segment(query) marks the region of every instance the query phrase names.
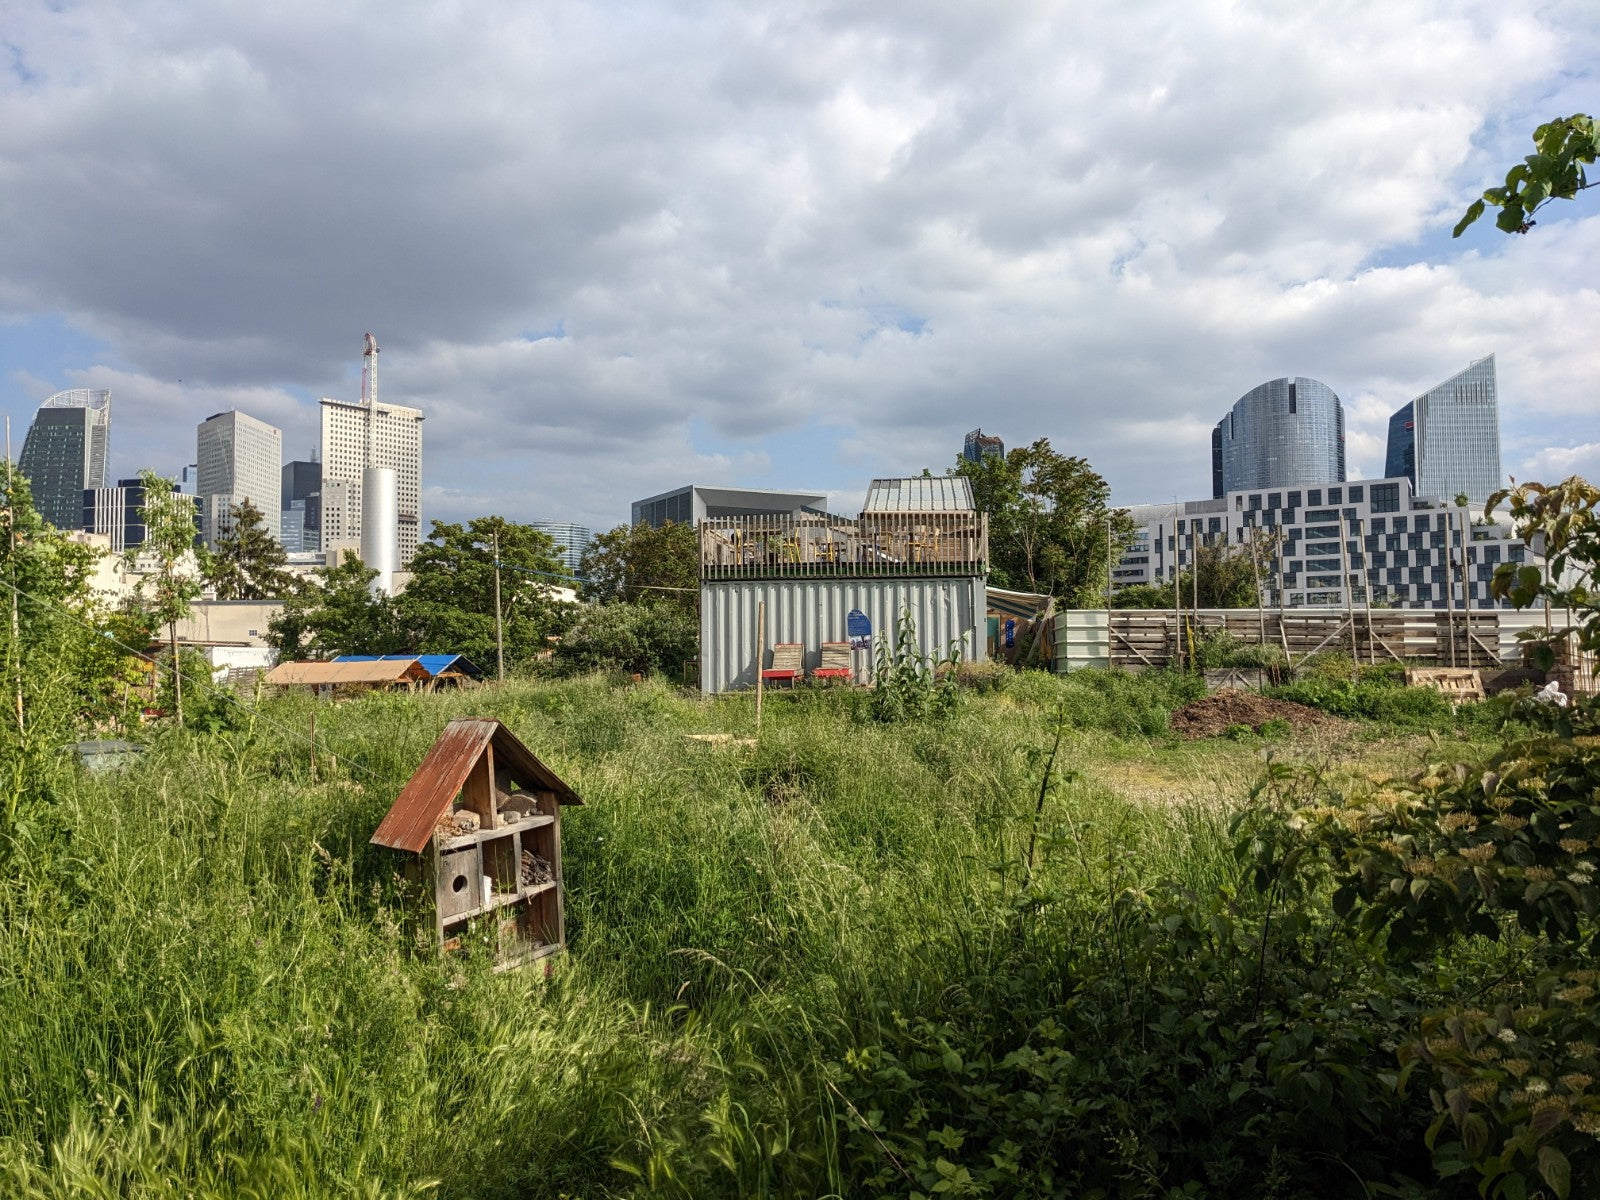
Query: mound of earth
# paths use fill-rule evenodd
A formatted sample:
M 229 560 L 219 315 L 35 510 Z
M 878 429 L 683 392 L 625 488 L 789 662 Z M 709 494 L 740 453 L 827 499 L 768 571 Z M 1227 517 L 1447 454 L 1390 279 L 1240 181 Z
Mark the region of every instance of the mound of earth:
M 1343 724 L 1341 720 L 1317 709 L 1294 702 L 1268 698 L 1254 693 L 1231 689 L 1224 689 L 1186 705 L 1172 713 L 1170 721 L 1172 730 L 1185 738 L 1196 739 L 1224 734 L 1230 727 L 1244 725 L 1257 732 L 1268 721 L 1281 718 L 1297 728 L 1334 727 Z

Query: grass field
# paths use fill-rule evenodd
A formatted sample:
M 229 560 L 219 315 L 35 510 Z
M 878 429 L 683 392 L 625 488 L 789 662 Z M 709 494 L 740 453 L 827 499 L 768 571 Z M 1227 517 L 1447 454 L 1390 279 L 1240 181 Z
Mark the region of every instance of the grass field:
M 1314 764 L 1332 788 L 1402 772 L 1457 747 L 1423 736 L 1382 738 L 1362 724 L 1322 740 L 1177 742 L 1159 731 L 1178 692 L 1157 681 L 1100 691 L 1037 675 L 964 700 L 948 719 L 885 726 L 860 718 L 858 700 L 838 692 L 769 695 L 758 749 L 706 746 L 686 732 L 755 733 L 749 696 L 706 701 L 657 682 L 628 686 L 597 677 L 428 697 L 376 697 L 315 708 L 321 756 L 313 774 L 306 739 L 314 704 L 294 697 L 264 703 L 228 733 L 160 736 L 135 768 L 89 777 L 64 760 L 13 792 L 0 930 L 0 1193 L 22 1197 L 415 1196 L 1228 1195 L 1231 1184 L 1158 1147 L 1194 1118 L 1116 1111 L 1117 1084 L 1047 1075 L 1090 1026 L 1158 1053 L 1140 995 L 1158 993 L 1162 959 L 1125 903 L 1165 888 L 1228 895 L 1241 874 L 1226 827 L 1272 755 Z M 552 969 L 493 974 L 480 955 L 440 963 L 407 935 L 392 854 L 366 845 L 371 831 L 446 720 L 461 714 L 498 716 L 585 798 L 563 821 L 570 951 Z M 1276 1185 L 1238 1146 L 1236 1178 L 1268 1178 L 1257 1195 L 1305 1195 L 1291 1161 Z M 1063 713 L 1055 783 L 1040 800 L 1045 758 Z M 1025 1113 L 1015 1106 L 1018 1070 L 1045 1099 Z M 1109 979 L 1129 995 L 1107 999 L 1085 981 Z

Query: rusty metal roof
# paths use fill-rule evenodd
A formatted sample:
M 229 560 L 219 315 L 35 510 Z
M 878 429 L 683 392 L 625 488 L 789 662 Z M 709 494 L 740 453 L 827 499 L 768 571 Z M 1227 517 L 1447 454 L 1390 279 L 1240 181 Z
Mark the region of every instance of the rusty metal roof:
M 274 685 L 378 684 L 428 680 L 428 672 L 414 659 L 399 661 L 345 662 L 290 662 L 280 664 L 265 676 L 264 682 Z
M 498 720 L 482 718 L 455 718 L 445 727 L 370 839 L 373 844 L 418 853 L 426 847 L 442 814 L 449 808 L 487 747 L 492 744 L 497 766 L 507 771 L 514 782 L 523 788 L 553 791 L 559 804 L 582 804 L 575 792 L 533 754 Z

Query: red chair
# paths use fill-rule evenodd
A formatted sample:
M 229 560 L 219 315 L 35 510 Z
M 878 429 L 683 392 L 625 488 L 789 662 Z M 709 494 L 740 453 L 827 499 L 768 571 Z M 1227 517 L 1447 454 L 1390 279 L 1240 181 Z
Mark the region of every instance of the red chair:
M 761 671 L 761 679 L 766 682 L 787 681 L 791 687 L 804 674 L 803 661 L 804 647 L 802 643 L 776 643 L 771 652 L 772 666 Z
M 820 666 L 810 673 L 813 679 L 843 680 L 849 682 L 854 682 L 853 652 L 849 642 L 822 643 Z

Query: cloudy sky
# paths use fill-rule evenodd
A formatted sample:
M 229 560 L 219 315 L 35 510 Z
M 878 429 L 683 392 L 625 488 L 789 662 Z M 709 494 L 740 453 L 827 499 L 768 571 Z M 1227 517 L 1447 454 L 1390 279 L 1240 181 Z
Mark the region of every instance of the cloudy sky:
M 1361 2 L 760 3 L 173 3 L 0 0 L 0 398 L 17 450 L 34 406 L 59 387 L 112 388 L 114 473 L 191 462 L 197 421 L 234 406 L 283 427 L 290 457 L 316 448 L 318 396 L 357 397 L 363 332 L 379 337 L 384 398 L 425 410 L 424 518 L 460 519 L 487 512 L 615 525 L 631 500 L 687 482 L 824 489 L 852 512 L 871 476 L 944 469 L 974 425 L 1015 444 L 1042 436 L 1095 464 L 1123 503 L 1209 494 L 1209 425 L 1256 383 L 1287 374 L 1323 379 L 1347 404 L 1351 476 L 1380 472 L 1386 414 L 1477 357 L 1497 354 L 1506 470 L 1522 478 L 1600 472 L 1599 198 L 1548 208 L 1527 237 L 1505 237 L 1486 220 L 1457 242 L 1448 233 L 1463 207 L 1529 149 L 1528 133 L 1545 118 L 1596 111 L 1600 7 L 1571 3 Z

